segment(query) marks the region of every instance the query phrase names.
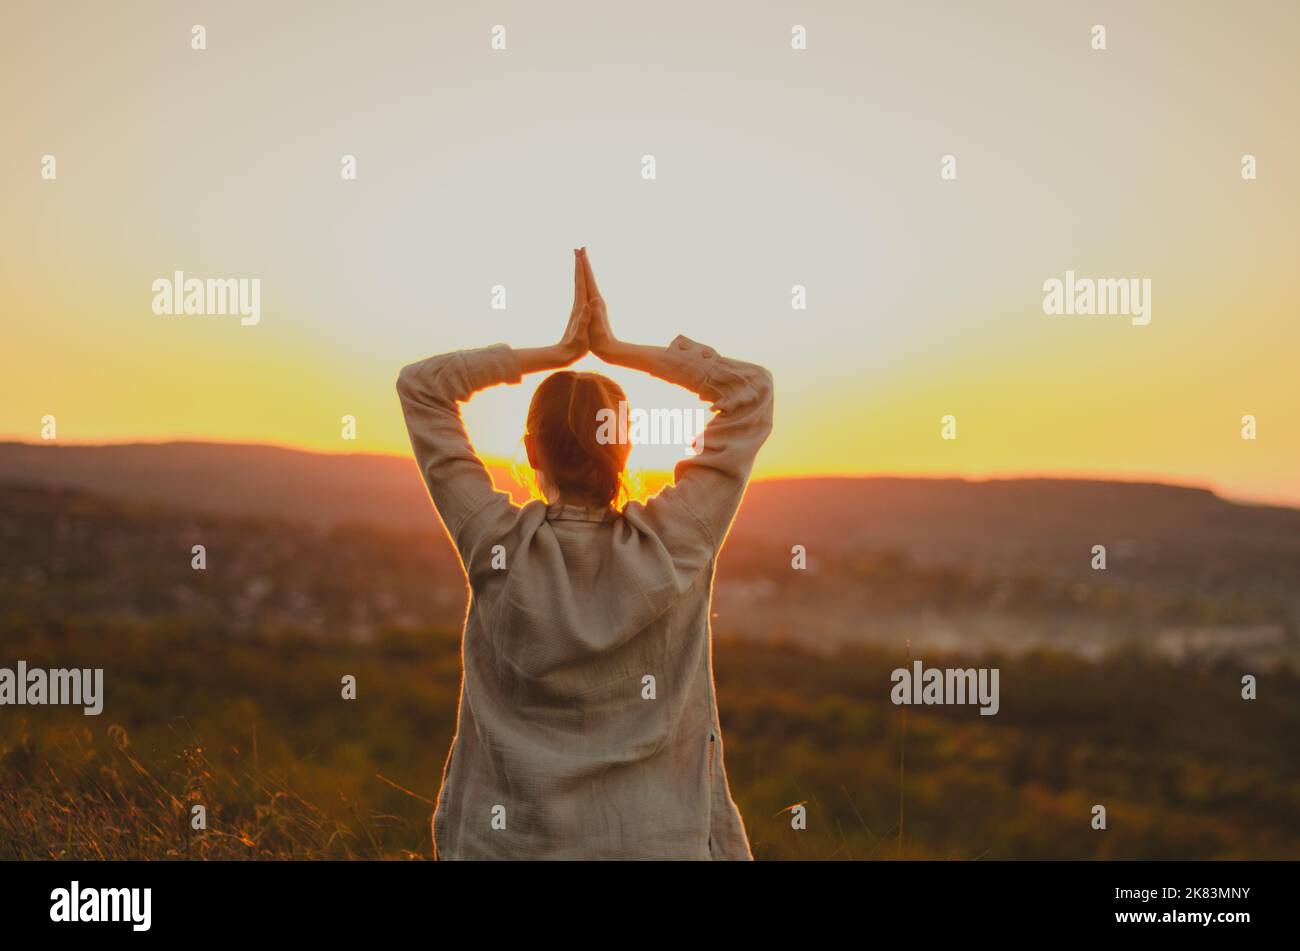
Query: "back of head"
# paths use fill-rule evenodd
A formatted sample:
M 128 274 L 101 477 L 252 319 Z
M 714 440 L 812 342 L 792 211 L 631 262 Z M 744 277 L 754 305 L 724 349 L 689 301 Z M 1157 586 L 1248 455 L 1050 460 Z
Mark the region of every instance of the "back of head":
M 598 506 L 611 505 L 625 490 L 623 475 L 630 449 L 628 442 L 601 438 L 610 428 L 600 424 L 611 413 L 618 417 L 620 404 L 626 404 L 626 395 L 619 385 L 601 374 L 563 370 L 553 373 L 540 384 L 532 399 L 527 419 L 527 431 L 536 446 L 539 466 L 553 487 L 568 500 Z

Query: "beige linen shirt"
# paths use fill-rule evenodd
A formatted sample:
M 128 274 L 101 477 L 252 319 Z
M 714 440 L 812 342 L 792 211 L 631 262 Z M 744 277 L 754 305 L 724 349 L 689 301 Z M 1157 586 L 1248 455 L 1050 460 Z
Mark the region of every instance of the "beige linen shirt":
M 397 385 L 416 459 L 436 507 L 458 551 L 472 590 L 462 640 L 463 670 L 457 730 L 444 770 L 433 822 L 434 853 L 441 859 L 752 859 L 744 824 L 728 789 L 711 662 L 710 601 L 716 559 L 743 496 L 755 456 L 772 428 L 773 377 L 761 366 L 729 359 L 680 335 L 653 360 L 652 375 L 687 388 L 712 404 L 713 414 L 694 456 L 685 456 L 675 469 L 675 483 L 644 503 L 630 502 L 622 511 L 529 503 L 521 506 L 496 488 L 467 438 L 457 405 L 482 388 L 522 379 L 516 354 L 505 344 L 435 356 L 402 368 Z

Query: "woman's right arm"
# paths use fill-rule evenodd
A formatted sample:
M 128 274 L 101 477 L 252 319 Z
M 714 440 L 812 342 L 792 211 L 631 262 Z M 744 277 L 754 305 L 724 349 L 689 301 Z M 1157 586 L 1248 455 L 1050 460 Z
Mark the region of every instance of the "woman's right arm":
M 697 440 L 695 454 L 680 461 L 674 469 L 675 482 L 648 502 L 646 510 L 681 510 L 702 528 L 715 552 L 721 546 L 743 497 L 755 457 L 771 431 L 775 389 L 771 372 L 758 365 L 720 356 L 712 349 L 679 334 L 667 348 L 628 343 L 615 338 L 584 252 L 591 311 L 589 333 L 592 352 L 609 363 L 647 372 L 663 380 L 685 387 L 712 404 L 714 415 Z

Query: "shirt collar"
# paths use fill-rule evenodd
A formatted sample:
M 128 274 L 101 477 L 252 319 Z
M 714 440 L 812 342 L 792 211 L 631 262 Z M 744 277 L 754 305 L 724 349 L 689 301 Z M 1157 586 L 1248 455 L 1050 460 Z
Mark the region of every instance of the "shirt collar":
M 547 506 L 547 520 L 571 520 L 597 522 L 602 522 L 618 515 L 611 506 L 599 507 L 589 507 L 555 503 Z

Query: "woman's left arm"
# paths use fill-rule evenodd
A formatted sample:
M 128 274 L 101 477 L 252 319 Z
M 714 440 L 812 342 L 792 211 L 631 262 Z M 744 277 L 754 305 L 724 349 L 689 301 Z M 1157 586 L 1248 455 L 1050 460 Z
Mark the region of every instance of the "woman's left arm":
M 575 258 L 575 304 L 561 342 L 543 347 L 513 349 L 505 344 L 438 355 L 406 366 L 400 371 L 396 386 L 405 417 L 413 451 L 432 500 L 454 542 L 466 559 L 475 546 L 472 529 L 477 517 L 490 508 L 507 508 L 512 504 L 508 493 L 497 491 L 488 471 L 474 451 L 463 424 L 458 404 L 466 401 L 476 392 L 492 385 L 518 383 L 524 374 L 565 367 L 587 353 L 586 308 L 585 284 Z
M 510 347 L 501 344 L 481 349 L 451 352 L 411 364 L 401 370 L 396 385 L 415 457 L 433 502 L 455 544 L 466 556 L 473 545 L 463 544 L 466 527 L 478 512 L 493 504 L 509 507 L 509 495 L 497 491 L 487 469 L 475 453 L 464 428 L 458 404 L 468 400 L 474 392 L 494 384 L 519 382 L 523 370 Z

